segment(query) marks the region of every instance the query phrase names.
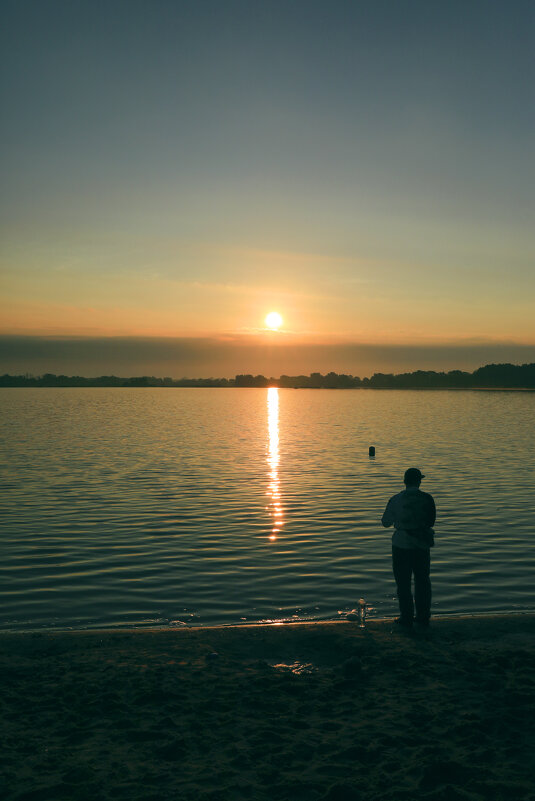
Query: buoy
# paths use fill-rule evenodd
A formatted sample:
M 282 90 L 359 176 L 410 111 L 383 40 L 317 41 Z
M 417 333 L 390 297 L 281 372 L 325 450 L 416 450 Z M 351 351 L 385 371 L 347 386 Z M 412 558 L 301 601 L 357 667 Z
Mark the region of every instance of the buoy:
M 370 457 L 374 457 L 375 455 L 375 446 L 369 446 L 369 455 Z

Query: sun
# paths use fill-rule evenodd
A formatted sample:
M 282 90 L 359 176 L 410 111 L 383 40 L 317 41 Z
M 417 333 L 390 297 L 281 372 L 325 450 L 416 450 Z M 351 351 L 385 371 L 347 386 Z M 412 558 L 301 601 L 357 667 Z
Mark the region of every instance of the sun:
M 273 330 L 279 329 L 283 322 L 281 315 L 277 312 L 270 312 L 265 319 L 265 323 L 267 327 Z

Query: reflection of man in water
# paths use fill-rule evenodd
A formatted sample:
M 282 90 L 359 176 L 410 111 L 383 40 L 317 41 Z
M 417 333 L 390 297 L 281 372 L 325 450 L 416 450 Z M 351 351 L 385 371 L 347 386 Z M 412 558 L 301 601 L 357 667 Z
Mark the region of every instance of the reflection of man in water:
M 393 571 L 397 586 L 400 616 L 396 622 L 403 626 L 412 628 L 414 616 L 414 607 L 411 589 L 411 579 L 414 574 L 416 623 L 425 628 L 429 625 L 431 597 L 430 566 L 430 549 L 434 544 L 434 533 L 432 528 L 436 518 L 435 504 L 432 496 L 419 489 L 423 475 L 418 468 L 409 468 L 404 475 L 405 490 L 394 496 L 389 500 L 382 518 L 383 527 L 394 525 L 395 530 L 392 539 Z

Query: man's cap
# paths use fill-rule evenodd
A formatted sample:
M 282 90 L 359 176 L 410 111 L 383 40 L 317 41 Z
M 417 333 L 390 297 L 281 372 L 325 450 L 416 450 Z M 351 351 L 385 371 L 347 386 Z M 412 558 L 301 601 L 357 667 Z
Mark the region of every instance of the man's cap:
M 421 479 L 425 477 L 423 473 L 417 468 L 410 468 L 405 471 L 404 478 L 404 483 L 412 484 L 421 481 Z

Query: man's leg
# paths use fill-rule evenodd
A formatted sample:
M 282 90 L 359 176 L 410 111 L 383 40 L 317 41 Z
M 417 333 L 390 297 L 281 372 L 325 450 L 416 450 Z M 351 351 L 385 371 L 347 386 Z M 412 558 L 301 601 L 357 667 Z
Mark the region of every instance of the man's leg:
M 425 625 L 429 622 L 431 601 L 432 594 L 430 576 L 430 549 L 417 549 L 414 553 L 414 576 L 415 594 L 416 616 L 417 621 Z
M 393 572 L 397 587 L 397 593 L 400 611 L 401 622 L 407 625 L 412 625 L 414 614 L 414 608 L 411 590 L 412 562 L 412 549 L 404 549 L 393 546 L 392 553 Z

